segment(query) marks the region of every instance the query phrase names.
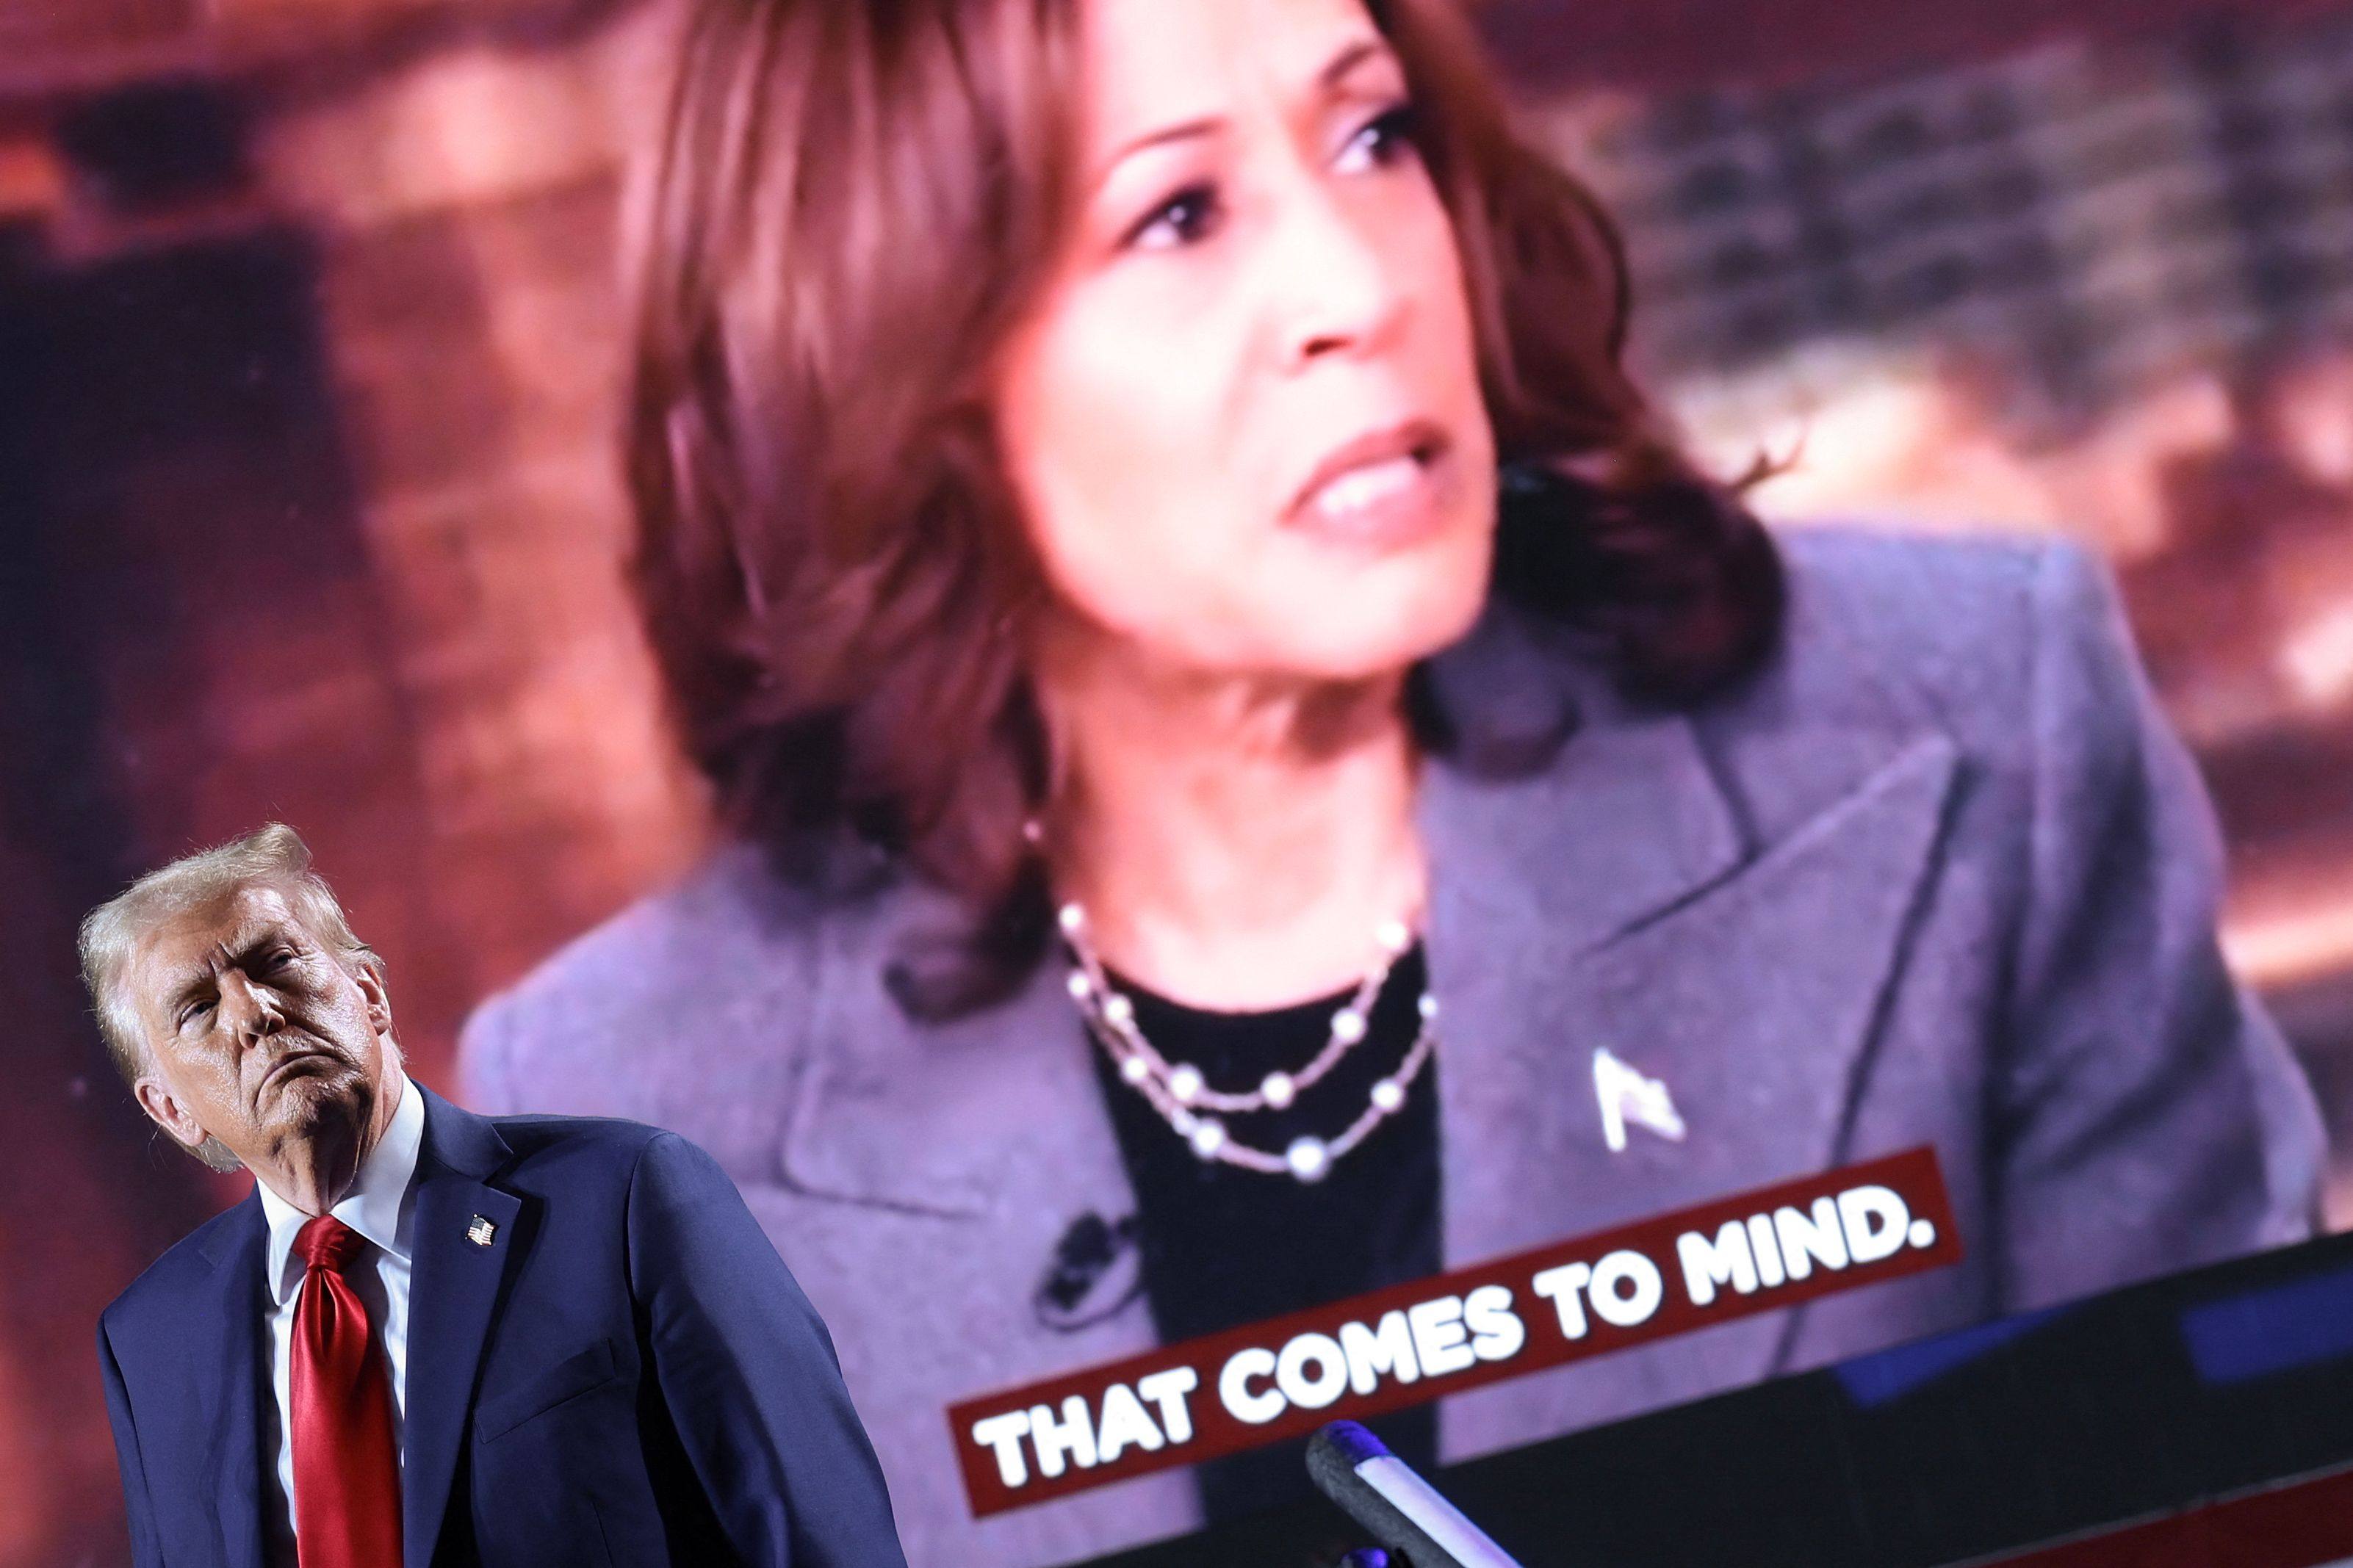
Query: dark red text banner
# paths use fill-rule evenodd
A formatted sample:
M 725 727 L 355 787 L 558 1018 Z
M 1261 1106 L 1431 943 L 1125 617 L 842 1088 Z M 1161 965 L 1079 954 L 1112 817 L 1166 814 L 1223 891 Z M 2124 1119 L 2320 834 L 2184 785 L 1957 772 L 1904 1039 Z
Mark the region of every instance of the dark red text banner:
M 1922 1147 L 1344 1300 L 952 1405 L 947 1414 L 973 1512 L 980 1518 L 1094 1487 L 1300 1436 L 1335 1418 L 1359 1419 L 1591 1356 L 1958 1261 L 1962 1251 L 1933 1149 Z

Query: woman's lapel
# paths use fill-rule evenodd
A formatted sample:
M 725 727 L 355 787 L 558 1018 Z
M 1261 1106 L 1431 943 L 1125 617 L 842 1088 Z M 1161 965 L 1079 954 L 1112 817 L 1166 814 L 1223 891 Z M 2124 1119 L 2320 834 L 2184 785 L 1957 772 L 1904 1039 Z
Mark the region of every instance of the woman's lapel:
M 1586 723 L 1543 772 L 1508 782 L 1475 779 L 1442 763 L 1425 775 L 1421 812 L 1433 869 L 1428 952 L 1440 1027 L 1440 1064 L 1447 1260 L 1451 1268 L 1577 1236 L 1836 1163 L 1848 1104 L 1939 835 L 1956 752 L 1937 731 L 1892 731 L 1858 748 L 1851 731 L 1837 745 L 1852 774 L 1795 828 L 1752 845 L 1686 717 L 1636 714 L 1595 698 Z M 1525 1440 L 1767 1374 L 1782 1326 L 1760 1316 L 1657 1352 L 1630 1352 L 1450 1403 L 1445 1448 L 1454 1455 Z M 1613 1151 L 1597 1090 L 1596 1051 L 1664 1086 L 1681 1136 L 1630 1120 Z
M 1101 1206 L 1108 1218 L 1131 1211 L 1133 1199 L 1095 1079 L 1080 1016 L 1064 993 L 1060 964 L 1041 963 L 1015 995 L 1003 1003 L 941 1023 L 910 1020 L 885 988 L 884 972 L 910 938 L 955 919 L 944 900 L 904 888 L 856 917 L 832 921 L 825 932 L 808 1055 L 788 1113 L 780 1156 L 786 1184 L 807 1194 L 952 1219 L 976 1219 L 1034 1207 Z
M 916 1024 L 898 1010 L 880 976 L 904 937 L 944 911 L 907 896 L 871 919 L 834 922 L 821 964 L 808 1061 L 792 1101 L 778 1159 L 784 1185 L 805 1197 L 868 1210 L 856 1223 L 836 1227 L 811 1214 L 798 1226 L 814 1251 L 802 1280 L 832 1321 L 905 1350 L 877 1357 L 849 1347 L 861 1413 L 880 1448 L 902 1465 L 891 1478 L 912 1550 L 977 1564 L 1070 1561 L 1116 1543 L 1184 1532 L 1199 1522 L 1194 1488 L 1184 1472 L 1163 1474 L 959 1527 L 965 1511 L 944 1414 L 949 1403 L 1147 1352 L 1157 1343 L 1132 1253 L 1115 1258 L 1081 1298 L 1041 1311 L 1039 1289 L 1064 1236 L 1089 1215 L 1115 1222 L 1136 1207 L 1060 965 L 1044 963 L 1019 994 L 1002 1005 L 944 1024 Z

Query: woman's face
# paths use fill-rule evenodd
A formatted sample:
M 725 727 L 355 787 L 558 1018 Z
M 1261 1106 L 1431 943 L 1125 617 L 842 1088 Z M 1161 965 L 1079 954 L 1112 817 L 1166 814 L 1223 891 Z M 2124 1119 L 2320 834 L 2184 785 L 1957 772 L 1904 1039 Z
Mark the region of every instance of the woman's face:
M 999 361 L 996 416 L 1015 492 L 1065 617 L 1171 673 L 1354 679 L 1398 669 L 1456 637 L 1476 615 L 1487 582 L 1495 507 L 1493 457 L 1455 234 L 1417 151 L 1402 68 L 1358 0 L 1084 0 L 1084 90 L 1075 217 L 1039 300 Z

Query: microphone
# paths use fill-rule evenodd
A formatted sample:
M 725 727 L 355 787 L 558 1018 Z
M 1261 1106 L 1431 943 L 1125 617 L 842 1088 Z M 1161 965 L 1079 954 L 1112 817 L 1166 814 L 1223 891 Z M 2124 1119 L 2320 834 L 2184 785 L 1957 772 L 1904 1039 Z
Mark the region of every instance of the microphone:
M 1514 1559 L 1363 1426 L 1345 1420 L 1328 1423 L 1311 1437 L 1305 1460 L 1312 1479 L 1320 1490 L 1390 1552 L 1402 1554 L 1413 1568 L 1521 1568 Z
M 1116 1313 L 1140 1294 L 1143 1287 L 1137 1247 L 1138 1219 L 1133 1214 L 1113 1222 L 1090 1210 L 1071 1221 L 1055 1245 L 1055 1252 L 1032 1295 L 1033 1310 L 1040 1324 L 1060 1332 L 1079 1331 Z

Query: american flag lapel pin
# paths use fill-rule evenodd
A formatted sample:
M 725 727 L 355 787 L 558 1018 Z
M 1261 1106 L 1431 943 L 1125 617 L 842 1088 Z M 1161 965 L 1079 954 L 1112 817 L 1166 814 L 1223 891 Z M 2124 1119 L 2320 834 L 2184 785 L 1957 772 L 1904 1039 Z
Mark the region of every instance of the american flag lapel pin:
M 1682 1142 L 1686 1130 L 1664 1082 L 1645 1076 L 1604 1048 L 1595 1050 L 1593 1061 L 1594 1085 L 1607 1145 L 1612 1152 L 1623 1152 L 1628 1142 L 1628 1125 L 1639 1126 L 1671 1142 Z
M 465 1234 L 468 1240 L 477 1247 L 489 1247 L 493 1244 L 497 1232 L 496 1223 L 487 1217 L 478 1214 L 471 1216 Z

